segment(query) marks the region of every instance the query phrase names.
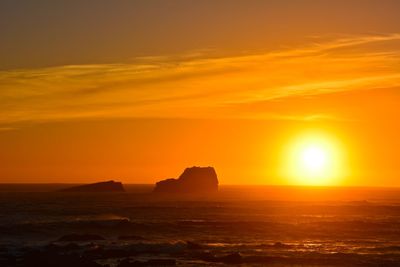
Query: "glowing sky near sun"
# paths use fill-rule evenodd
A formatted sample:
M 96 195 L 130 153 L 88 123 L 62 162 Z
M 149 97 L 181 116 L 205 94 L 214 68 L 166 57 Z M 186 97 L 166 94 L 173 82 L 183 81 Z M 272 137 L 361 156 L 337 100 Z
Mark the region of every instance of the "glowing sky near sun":
M 329 182 L 316 181 L 312 184 L 376 185 L 389 186 L 398 185 L 400 142 L 397 137 L 400 132 L 399 116 L 400 54 L 400 2 L 392 0 L 367 0 L 327 1 L 323 0 L 237 1 L 121 1 L 117 4 L 106 1 L 4 1 L 0 3 L 0 23 L 2 31 L 0 46 L 0 182 L 76 182 L 118 177 L 125 182 L 151 183 L 161 177 L 174 177 L 187 165 L 211 165 L 216 167 L 223 183 L 294 184 L 309 184 L 300 172 L 316 177 L 331 176 Z M 290 143 L 295 150 L 297 137 L 316 129 L 333 142 L 321 145 L 319 135 L 305 145 L 293 161 L 285 153 Z M 287 161 L 282 165 L 281 155 L 286 155 Z

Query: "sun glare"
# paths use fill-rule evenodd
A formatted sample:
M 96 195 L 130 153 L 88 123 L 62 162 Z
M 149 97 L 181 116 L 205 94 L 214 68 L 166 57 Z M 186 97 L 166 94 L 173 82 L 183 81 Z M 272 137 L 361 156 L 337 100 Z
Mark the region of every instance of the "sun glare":
M 327 163 L 327 153 L 322 148 L 313 146 L 304 149 L 301 156 L 302 165 L 303 164 L 305 169 L 306 170 L 313 173 L 323 170 Z
M 314 132 L 301 135 L 289 144 L 283 158 L 283 174 L 290 184 L 313 185 L 331 185 L 340 183 L 340 179 L 344 176 L 343 159 L 343 153 L 339 142 L 329 135 L 324 133 L 316 133 Z

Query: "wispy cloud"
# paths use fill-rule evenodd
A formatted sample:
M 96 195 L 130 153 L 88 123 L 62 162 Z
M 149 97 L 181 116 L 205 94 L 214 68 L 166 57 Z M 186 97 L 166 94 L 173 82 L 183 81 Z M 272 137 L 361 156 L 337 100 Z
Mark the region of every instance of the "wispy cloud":
M 204 117 L 239 117 L 280 116 L 272 110 L 270 114 L 258 113 L 243 113 L 238 109 L 232 109 L 232 106 L 248 105 L 252 103 L 274 101 L 296 96 L 304 97 L 337 92 L 378 88 L 391 88 L 400 86 L 400 34 L 373 36 L 355 36 L 320 42 L 313 41 L 303 47 L 258 54 L 254 54 L 225 57 L 209 57 L 205 52 L 178 56 L 141 58 L 134 60 L 129 64 L 106 64 L 63 66 L 38 69 L 0 71 L 0 124 L 28 121 L 32 122 L 92 118 L 135 117 L 187 117 L 191 118 Z M 332 115 L 310 114 L 307 118 L 323 118 Z

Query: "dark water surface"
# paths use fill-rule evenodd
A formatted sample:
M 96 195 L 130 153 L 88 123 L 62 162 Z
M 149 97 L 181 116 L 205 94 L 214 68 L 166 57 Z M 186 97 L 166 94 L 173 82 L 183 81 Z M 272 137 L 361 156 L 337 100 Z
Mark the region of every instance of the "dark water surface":
M 176 259 L 177 266 L 222 266 L 232 261 L 239 261 L 246 266 L 400 266 L 400 190 L 379 188 L 331 188 L 222 186 L 218 194 L 206 196 L 171 196 L 151 194 L 151 186 L 127 185 L 127 193 L 101 193 L 83 194 L 50 192 L 63 187 L 63 185 L 0 185 L 0 266 L 17 265 L 27 249 L 42 249 L 51 244 L 62 246 L 66 244 L 55 240 L 67 234 L 94 234 L 102 236 L 105 240 L 85 242 L 73 242 L 81 247 L 76 253 L 86 253 L 97 249 L 119 251 L 129 251 L 131 258 L 144 261 L 150 259 Z M 122 256 L 110 255 L 93 257 L 98 263 L 117 266 Z M 135 236 L 134 240 L 119 240 L 119 236 Z M 223 257 L 231 255 L 232 259 Z M 14 257 L 13 262 L 7 259 Z

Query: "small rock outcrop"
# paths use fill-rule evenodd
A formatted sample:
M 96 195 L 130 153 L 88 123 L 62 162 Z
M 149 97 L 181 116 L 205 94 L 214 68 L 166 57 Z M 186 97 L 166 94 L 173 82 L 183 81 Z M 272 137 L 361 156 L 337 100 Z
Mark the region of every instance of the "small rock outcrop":
M 102 182 L 73 187 L 61 190 L 59 191 L 62 192 L 125 192 L 125 190 L 121 182 L 109 181 L 105 181 L 107 182 Z
M 217 175 L 213 167 L 192 167 L 185 169 L 178 179 L 168 179 L 157 182 L 154 189 L 154 193 L 212 193 L 218 191 L 218 180 Z

